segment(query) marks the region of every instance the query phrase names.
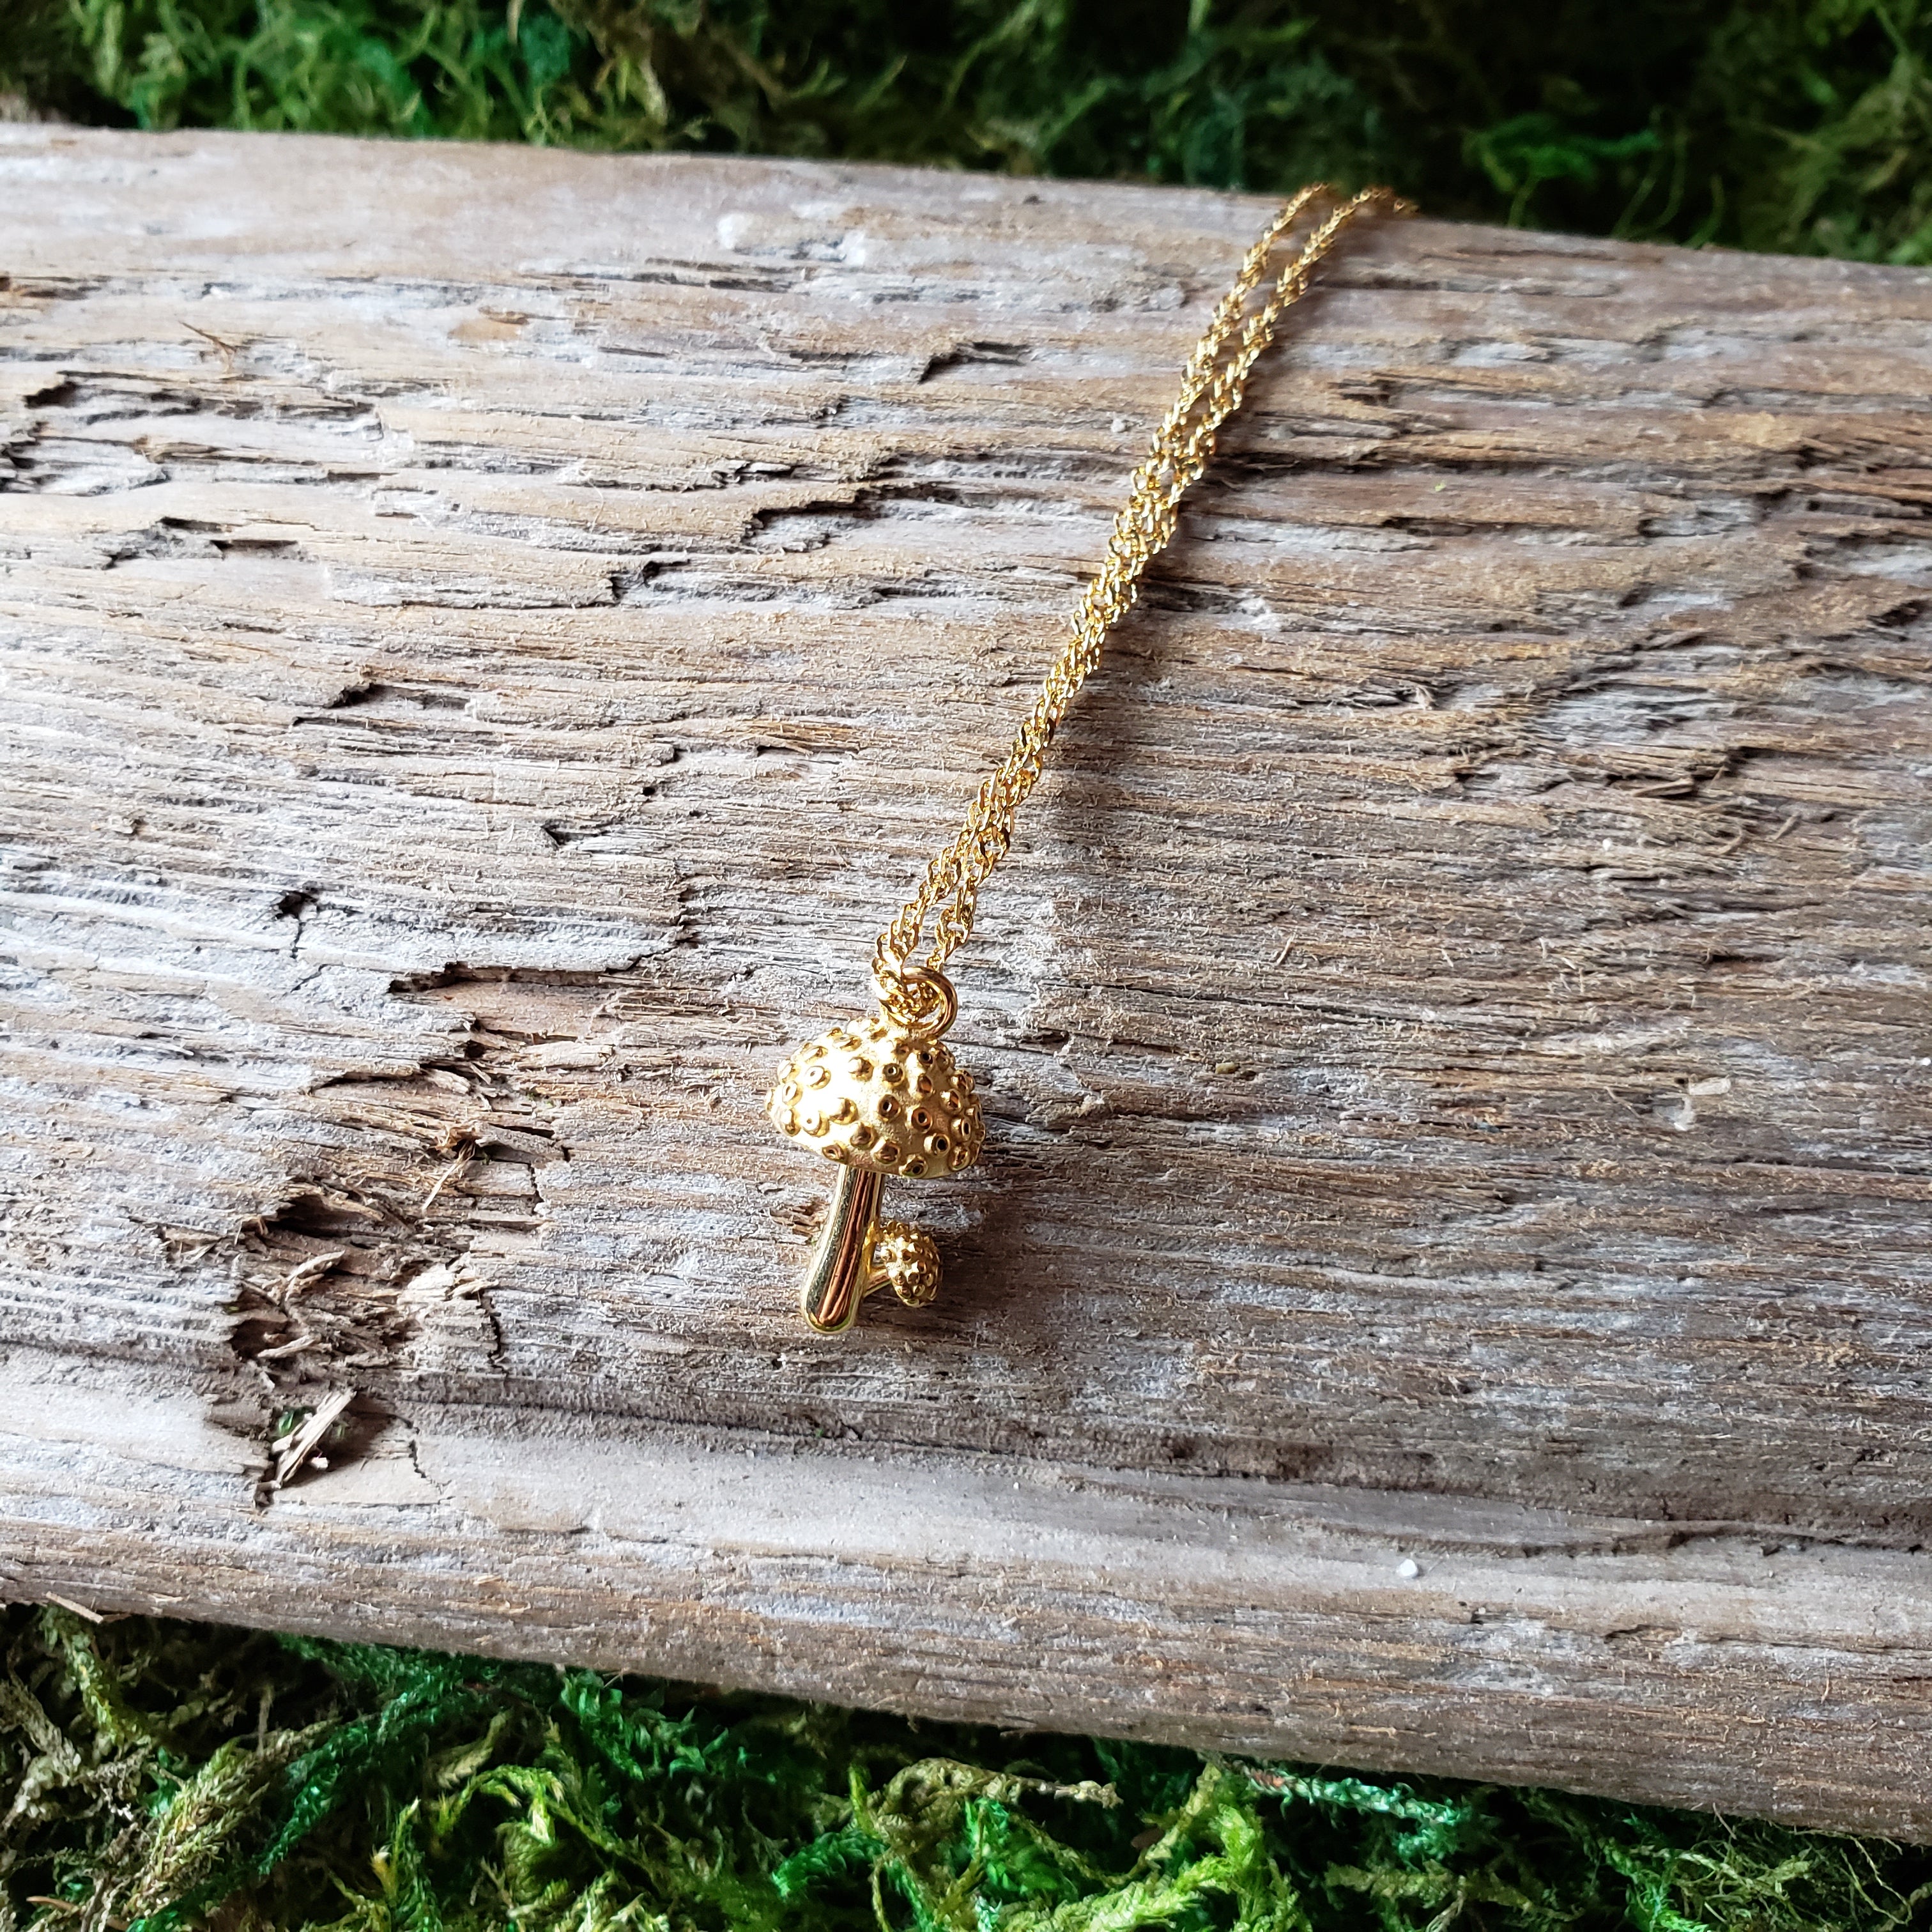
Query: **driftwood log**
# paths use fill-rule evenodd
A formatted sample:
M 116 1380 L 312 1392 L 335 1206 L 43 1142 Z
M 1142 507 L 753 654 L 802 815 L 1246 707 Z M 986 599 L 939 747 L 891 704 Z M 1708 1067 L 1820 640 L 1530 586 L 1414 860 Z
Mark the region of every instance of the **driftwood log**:
M 1006 743 L 1198 327 L 1265 208 L 1244 197 L 812 166 L 0 128 L 6 1051 L 0 1063 L 0 1588 L 10 1594 L 620 1666 L 906 1709 L 1582 1789 L 1932 1837 L 1932 1306 L 1928 829 L 1932 829 L 1932 278 L 1414 223 L 1354 241 L 1293 325 L 1060 749 L 964 955 L 956 1046 L 987 1090 L 988 1158 L 920 1200 L 950 1263 L 944 1299 L 824 1342 L 800 1328 L 792 1283 L 828 1177 L 772 1133 L 760 1093 L 787 1048 L 862 1002 L 869 942 Z

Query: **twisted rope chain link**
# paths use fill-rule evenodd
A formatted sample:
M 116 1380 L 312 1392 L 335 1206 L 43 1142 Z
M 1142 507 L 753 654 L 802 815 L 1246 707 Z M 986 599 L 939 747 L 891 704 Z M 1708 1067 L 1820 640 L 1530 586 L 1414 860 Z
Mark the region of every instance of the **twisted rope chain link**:
M 1212 460 L 1218 430 L 1240 406 L 1252 365 L 1272 340 L 1280 316 L 1307 290 L 1316 269 L 1352 224 L 1368 212 L 1411 214 L 1413 207 L 1384 188 L 1371 188 L 1335 205 L 1312 229 L 1256 306 L 1274 250 L 1315 202 L 1336 201 L 1333 189 L 1322 183 L 1304 188 L 1286 204 L 1251 249 L 1185 367 L 1178 394 L 1132 476 L 1127 500 L 1117 515 L 1102 566 L 1086 587 L 1066 640 L 1001 764 L 983 781 L 956 839 L 932 860 L 916 892 L 876 940 L 874 980 L 887 1013 L 902 1024 L 941 1030 L 951 1015 L 939 968 L 970 934 L 978 890 L 1010 848 L 1017 813 L 1042 774 L 1046 753 L 1075 695 L 1100 662 L 1108 634 L 1136 604 L 1144 572 L 1174 536 L 1182 499 Z M 922 965 L 913 963 L 934 908 L 932 940 Z

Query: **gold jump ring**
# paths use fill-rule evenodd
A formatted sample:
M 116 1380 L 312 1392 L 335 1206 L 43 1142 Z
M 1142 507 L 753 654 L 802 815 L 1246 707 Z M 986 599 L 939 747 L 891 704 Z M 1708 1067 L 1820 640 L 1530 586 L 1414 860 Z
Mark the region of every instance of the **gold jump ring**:
M 958 1009 L 957 994 L 947 976 L 936 969 L 918 964 L 881 962 L 874 974 L 874 986 L 886 1017 L 910 1033 L 934 1039 L 944 1034 L 955 1021 Z

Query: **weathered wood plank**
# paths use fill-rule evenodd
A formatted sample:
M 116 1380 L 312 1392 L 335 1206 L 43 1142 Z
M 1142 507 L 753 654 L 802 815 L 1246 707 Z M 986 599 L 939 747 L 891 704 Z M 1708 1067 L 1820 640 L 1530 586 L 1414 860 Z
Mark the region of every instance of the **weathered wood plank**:
M 1006 738 L 1186 350 L 1262 210 L 1240 198 L 832 168 L 0 128 L 8 202 L 0 344 L 8 1035 L 0 1103 L 10 1263 L 0 1283 L 0 1582 L 16 1591 L 651 1667 L 900 1705 L 1552 1783 L 1932 1835 L 1922 1780 L 1932 1669 L 1927 979 L 1932 280 L 1917 272 L 1704 255 L 1412 224 L 1352 248 L 1270 365 L 1149 598 L 1070 728 L 961 965 L 960 1048 L 988 1088 L 989 1160 L 920 1204 L 949 1252 L 946 1298 L 826 1344 L 797 1328 L 789 1282 L 823 1187 L 759 1114 L 760 1082 L 785 1046 L 859 1000 L 868 939 Z M 277 1414 L 350 1391 L 353 1439 L 258 1503 Z

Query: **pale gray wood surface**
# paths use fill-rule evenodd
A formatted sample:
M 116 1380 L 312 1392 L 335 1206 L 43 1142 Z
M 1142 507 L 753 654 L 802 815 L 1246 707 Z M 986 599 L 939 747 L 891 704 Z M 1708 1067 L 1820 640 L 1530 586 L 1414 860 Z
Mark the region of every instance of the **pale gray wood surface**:
M 1220 466 L 1066 736 L 965 953 L 956 1046 L 988 1090 L 989 1156 L 959 1182 L 896 1192 L 946 1248 L 944 1298 L 825 1342 L 798 1327 L 790 1287 L 824 1183 L 762 1120 L 760 1088 L 788 1045 L 860 1004 L 869 940 L 1006 741 L 1188 346 L 1264 208 L 1237 196 L 776 164 L 0 128 L 0 569 L 7 1024 L 0 1072 L 0 1590 L 676 1672 L 869 1702 L 1588 1789 L 1932 1836 L 1932 1437 L 1925 833 L 1932 824 L 1932 278 L 1914 272 L 1685 253 L 1414 223 L 1354 244 L 1266 366 Z M 347 1396 L 350 1439 L 270 1488 L 275 1416 Z

